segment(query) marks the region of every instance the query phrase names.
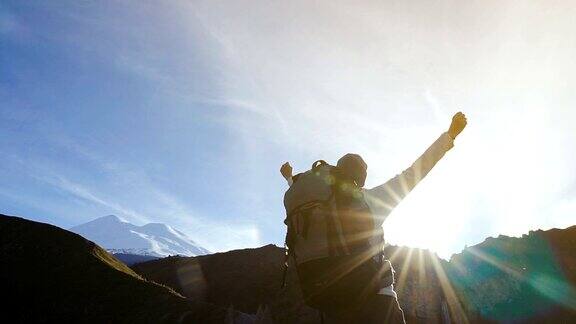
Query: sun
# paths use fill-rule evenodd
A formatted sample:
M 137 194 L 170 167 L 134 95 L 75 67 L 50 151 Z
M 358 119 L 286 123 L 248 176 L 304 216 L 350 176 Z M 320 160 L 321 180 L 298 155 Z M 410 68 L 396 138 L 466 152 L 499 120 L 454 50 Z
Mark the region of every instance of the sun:
M 400 245 L 416 248 L 426 249 L 439 254 L 441 257 L 448 258 L 454 252 L 462 248 L 459 244 L 469 215 L 469 208 L 466 201 L 456 200 L 446 194 L 450 189 L 450 182 L 431 179 L 425 179 L 408 194 L 392 212 L 384 224 L 385 239 L 389 244 Z

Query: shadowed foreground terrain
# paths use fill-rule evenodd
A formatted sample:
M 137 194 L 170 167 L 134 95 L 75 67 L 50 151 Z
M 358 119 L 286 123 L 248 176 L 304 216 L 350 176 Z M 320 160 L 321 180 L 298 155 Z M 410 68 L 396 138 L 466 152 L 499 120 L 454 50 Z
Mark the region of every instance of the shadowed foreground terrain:
M 535 231 L 520 238 L 505 237 L 491 238 L 456 255 L 448 262 L 425 250 L 389 246 L 385 249 L 396 270 L 396 289 L 408 323 L 440 323 L 457 322 L 487 323 L 502 322 L 529 323 L 563 323 L 576 322 L 576 225 L 563 230 Z M 270 317 L 281 323 L 319 323 L 318 313 L 303 304 L 296 283 L 297 277 L 291 270 L 288 275 L 288 288 L 280 290 L 284 249 L 271 245 L 259 248 L 240 250 L 195 257 L 171 257 L 134 265 L 133 269 L 138 273 L 152 280 L 166 284 L 185 296 L 222 306 L 232 306 L 241 312 L 252 313 L 265 309 Z
M 284 249 L 272 245 L 195 257 L 170 257 L 134 265 L 131 269 L 98 246 L 80 236 L 57 227 L 0 214 L 0 279 L 4 301 L 0 305 L 3 318 L 18 322 L 180 323 L 319 323 L 318 313 L 303 304 L 294 271 L 289 271 L 287 289 L 280 289 Z M 505 237 L 491 238 L 456 255 L 448 262 L 425 250 L 388 246 L 385 251 L 395 265 L 397 283 L 395 287 L 409 323 L 494 323 L 576 323 L 576 226 L 561 230 L 535 231 L 520 238 Z
M 20 218 L 0 215 L 0 278 L 3 299 L 0 308 L 3 320 L 13 323 L 74 323 L 85 322 L 106 323 L 115 322 L 138 323 L 197 323 L 224 322 L 226 316 L 234 316 L 223 308 L 187 299 L 167 287 L 145 280 L 100 247 L 78 235 L 51 225 L 30 221 Z

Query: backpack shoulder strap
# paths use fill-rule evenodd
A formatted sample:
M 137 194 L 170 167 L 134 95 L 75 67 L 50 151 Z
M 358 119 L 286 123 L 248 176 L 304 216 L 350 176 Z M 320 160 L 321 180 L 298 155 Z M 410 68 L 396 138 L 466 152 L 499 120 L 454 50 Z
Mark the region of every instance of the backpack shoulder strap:
M 347 242 L 344 238 L 344 234 L 342 226 L 342 216 L 340 212 L 341 207 L 339 203 L 339 193 L 341 182 L 339 179 L 340 175 L 340 169 L 337 167 L 333 167 L 330 173 L 333 178 L 333 181 L 331 185 L 332 189 L 331 206 L 332 204 L 332 212 L 327 218 L 329 241 L 332 245 L 332 250 L 341 255 L 348 255 L 350 252 Z

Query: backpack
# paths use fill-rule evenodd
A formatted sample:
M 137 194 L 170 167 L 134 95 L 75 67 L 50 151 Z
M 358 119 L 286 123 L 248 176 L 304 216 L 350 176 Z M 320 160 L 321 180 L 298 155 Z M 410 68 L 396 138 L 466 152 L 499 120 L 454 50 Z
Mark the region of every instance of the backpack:
M 375 235 L 373 217 L 364 199 L 361 189 L 337 167 L 329 165 L 323 160 L 315 161 L 310 170 L 293 177 L 293 183 L 285 193 L 284 204 L 287 216 L 284 223 L 287 225 L 284 282 L 289 259 L 295 264 L 303 297 L 306 304 L 319 310 L 338 309 L 359 305 L 369 297 L 375 295 L 379 289 L 393 283 L 393 271 L 389 262 L 384 260 L 381 246 L 371 246 L 370 239 Z

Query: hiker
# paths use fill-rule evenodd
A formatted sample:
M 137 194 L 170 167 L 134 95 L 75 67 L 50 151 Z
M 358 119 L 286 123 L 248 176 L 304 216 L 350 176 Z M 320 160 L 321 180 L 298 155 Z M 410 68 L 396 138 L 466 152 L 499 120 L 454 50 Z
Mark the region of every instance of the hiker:
M 285 266 L 290 262 L 296 265 L 300 286 L 306 303 L 320 311 L 323 319 L 330 323 L 405 323 L 404 314 L 399 305 L 394 287 L 394 270 L 384 255 L 383 222 L 397 205 L 453 146 L 454 140 L 467 125 L 466 115 L 458 111 L 453 117 L 450 127 L 408 168 L 383 184 L 370 189 L 363 189 L 367 173 L 367 165 L 358 154 L 347 154 L 339 159 L 336 166 L 332 166 L 321 160 L 314 163 L 311 170 L 292 176 L 292 168 L 287 161 L 279 170 L 290 186 L 284 198 L 287 215 L 285 222 L 288 228 L 286 239 L 287 254 Z

